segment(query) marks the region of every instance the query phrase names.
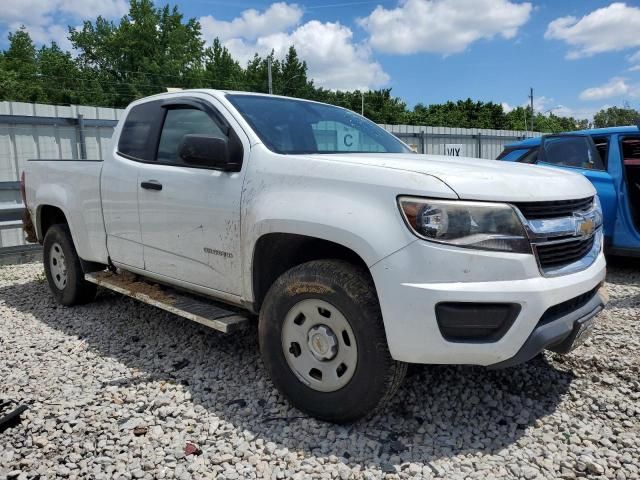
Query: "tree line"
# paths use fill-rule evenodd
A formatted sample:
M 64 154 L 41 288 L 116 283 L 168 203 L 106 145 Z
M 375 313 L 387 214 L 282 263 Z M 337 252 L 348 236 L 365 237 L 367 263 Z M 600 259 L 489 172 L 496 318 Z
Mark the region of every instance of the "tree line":
M 364 115 L 377 123 L 522 130 L 531 129 L 532 111 L 530 107 L 520 106 L 508 112 L 499 104 L 468 99 L 428 105 L 420 103 L 411 108 L 388 89 L 368 91 L 334 91 L 317 86 L 309 76 L 306 62 L 299 58 L 294 46 L 290 47 L 284 58 L 276 58 L 273 52 L 267 56 L 256 55 L 245 65 L 241 65 L 216 38 L 210 46 L 202 38 L 200 24 L 195 18 L 186 19 L 176 6 L 156 7 L 152 0 L 131 0 L 129 12 L 117 23 L 101 17 L 85 21 L 80 29 L 69 29 L 68 37 L 75 53 L 61 49 L 55 42 L 37 48 L 24 27 L 8 34 L 8 47 L 0 53 L 0 100 L 8 100 L 57 104 L 79 104 L 114 107 L 123 107 L 137 98 L 165 91 L 167 87 L 186 88 L 208 88 L 260 92 L 268 92 L 267 75 L 268 61 L 272 63 L 273 93 L 331 103 L 360 112 L 364 96 Z M 587 120 L 536 112 L 532 121 L 536 130 L 546 132 L 570 131 L 591 126 Z M 631 124 L 640 114 L 635 109 L 612 107 L 595 114 L 593 125 L 597 127 Z

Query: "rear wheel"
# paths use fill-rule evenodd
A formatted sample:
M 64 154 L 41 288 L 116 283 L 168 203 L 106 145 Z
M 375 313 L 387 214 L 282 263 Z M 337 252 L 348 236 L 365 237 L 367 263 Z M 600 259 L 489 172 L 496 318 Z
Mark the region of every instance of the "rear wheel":
M 367 272 L 346 262 L 334 260 L 311 261 L 293 268 L 281 276 L 269 290 L 260 315 L 259 332 L 262 357 L 275 385 L 298 408 L 320 419 L 338 423 L 343 423 L 359 419 L 384 406 L 398 388 L 406 372 L 406 364 L 393 360 L 389 354 L 380 310 L 372 281 Z
M 95 285 L 84 280 L 84 273 L 69 230 L 66 224 L 55 224 L 48 229 L 43 244 L 43 255 L 45 274 L 52 293 L 58 303 L 68 306 L 90 302 L 95 297 L 96 289 Z

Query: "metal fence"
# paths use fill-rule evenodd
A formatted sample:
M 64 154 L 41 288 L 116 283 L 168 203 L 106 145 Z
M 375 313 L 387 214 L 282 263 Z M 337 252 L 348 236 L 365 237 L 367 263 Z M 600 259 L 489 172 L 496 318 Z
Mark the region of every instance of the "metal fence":
M 0 255 L 4 255 L 8 252 L 21 251 L 26 243 L 21 228 L 21 211 L 23 207 L 19 191 L 19 177 L 27 159 L 102 159 L 108 149 L 108 145 L 115 126 L 123 110 L 118 109 L 71 105 L 61 106 L 15 102 L 0 102 Z
M 14 102 L 0 102 L 0 255 L 15 250 L 20 252 L 25 243 L 23 233 L 20 227 L 22 203 L 19 192 L 19 177 L 27 159 L 103 159 L 107 154 L 113 130 L 124 110 L 118 109 L 75 105 L 63 106 Z M 380 125 L 421 153 L 462 156 L 493 159 L 501 152 L 505 144 L 531 136 L 539 136 L 539 133 L 504 130 L 470 129 L 403 125 Z
M 475 129 L 403 125 L 391 125 L 383 124 L 381 126 L 411 146 L 419 153 L 439 155 L 446 155 L 490 159 L 495 159 L 502 151 L 507 144 L 533 136 L 540 136 L 542 133 L 507 130 Z

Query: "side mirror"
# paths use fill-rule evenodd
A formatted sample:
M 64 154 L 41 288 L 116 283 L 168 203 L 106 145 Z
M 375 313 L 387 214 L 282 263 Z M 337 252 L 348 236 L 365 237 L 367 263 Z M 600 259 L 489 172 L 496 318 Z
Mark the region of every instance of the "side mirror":
M 186 163 L 196 166 L 208 167 L 221 170 L 235 170 L 234 165 L 230 163 L 230 158 L 228 144 L 228 140 L 219 136 L 198 134 L 187 134 L 183 138 L 178 148 L 178 154 L 180 159 Z

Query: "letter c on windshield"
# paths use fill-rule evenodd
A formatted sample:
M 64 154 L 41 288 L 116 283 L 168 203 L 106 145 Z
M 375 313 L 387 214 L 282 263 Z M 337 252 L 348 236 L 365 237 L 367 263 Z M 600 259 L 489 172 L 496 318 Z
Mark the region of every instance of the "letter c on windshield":
M 346 147 L 351 147 L 353 144 L 353 136 L 350 134 L 348 134 L 344 136 L 344 138 L 343 142 Z

